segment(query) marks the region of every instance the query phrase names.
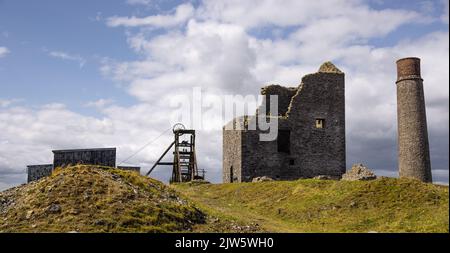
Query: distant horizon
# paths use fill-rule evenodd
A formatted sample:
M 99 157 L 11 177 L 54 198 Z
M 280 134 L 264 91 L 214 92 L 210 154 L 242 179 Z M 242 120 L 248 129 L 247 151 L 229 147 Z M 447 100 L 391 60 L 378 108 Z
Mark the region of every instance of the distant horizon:
M 176 111 L 169 103 L 176 96 L 188 96 L 191 107 L 196 101 L 191 100 L 194 87 L 200 87 L 204 95 L 258 95 L 261 87 L 270 84 L 298 87 L 303 76 L 317 71 L 323 62 L 330 61 L 345 73 L 347 170 L 355 163 L 363 163 L 378 175 L 394 177 L 397 173 L 397 141 L 396 60 L 405 57 L 421 57 L 433 179 L 434 183 L 449 184 L 449 1 L 318 0 L 314 1 L 288 0 L 284 1 L 192 0 L 123 0 L 113 1 L 91 0 L 88 4 L 75 1 L 46 0 L 42 1 L 0 0 L 0 191 L 26 182 L 26 165 L 52 162 L 51 150 L 113 146 L 117 148 L 117 161 L 122 161 L 172 126 L 169 117 Z M 198 165 L 207 171 L 207 179 L 215 183 L 222 182 L 222 134 L 221 127 L 232 118 L 216 116 L 222 113 L 214 108 L 205 117 L 197 135 L 197 149 Z M 165 133 L 156 142 L 132 158 L 129 163 L 149 169 L 173 139 L 172 133 Z M 152 176 L 167 183 L 171 168 L 157 168 Z M 211 103 L 203 98 L 202 105 L 209 109 Z

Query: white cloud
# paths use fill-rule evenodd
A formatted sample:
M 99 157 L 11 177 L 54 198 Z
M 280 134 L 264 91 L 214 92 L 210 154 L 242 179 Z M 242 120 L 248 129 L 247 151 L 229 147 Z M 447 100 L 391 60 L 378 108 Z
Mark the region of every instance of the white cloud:
M 189 3 L 180 5 L 175 9 L 175 13 L 172 15 L 157 15 L 141 18 L 133 16 L 131 17 L 120 17 L 116 16 L 108 18 L 107 24 L 112 27 L 122 26 L 131 27 L 143 26 L 164 27 L 170 27 L 178 25 L 183 23 L 187 21 L 193 15 L 194 11 L 194 7 Z
M 161 65 L 165 67 L 166 71 L 152 78 L 145 78 L 139 77 L 131 82 L 130 92 L 142 100 L 152 99 L 148 92 L 156 92 L 149 87 L 180 88 L 189 88 L 197 86 L 209 89 L 216 88 L 237 92 L 246 88 L 253 83 L 250 71 L 255 62 L 256 55 L 250 47 L 249 38 L 241 27 L 234 25 L 220 24 L 212 22 L 199 23 L 195 21 L 190 21 L 184 33 L 176 32 L 163 35 L 148 40 L 138 37 L 140 47 L 138 51 L 155 61 L 160 63 L 156 68 L 147 70 L 151 73 L 159 70 Z
M 105 107 L 106 106 L 110 105 L 114 103 L 114 100 L 110 99 L 98 99 L 100 100 L 93 101 L 86 103 L 86 106 L 89 107 L 100 108 L 100 109 Z
M 22 99 L 1 99 L 0 97 L 0 108 L 4 107 L 8 107 L 22 101 Z
M 0 107 L 5 107 L 9 106 L 12 102 L 13 101 L 0 99 Z
M 77 62 L 81 68 L 86 64 L 86 60 L 82 57 L 78 55 L 73 55 L 65 52 L 59 51 L 51 51 L 50 53 L 49 51 L 49 56 L 60 59 L 64 60 L 73 61 Z
M 126 0 L 127 4 L 134 5 L 148 5 L 152 3 L 154 1 L 150 0 L 127 0 L 127 2 Z
M 4 57 L 5 56 L 9 53 L 10 53 L 9 49 L 5 47 L 0 47 L 0 58 Z
M 389 9 L 378 11 L 371 9 L 367 6 L 365 1 L 353 0 L 348 1 L 332 0 L 321 0 L 309 1 L 287 0 L 282 1 L 274 0 L 251 0 L 247 1 L 231 0 L 205 0 L 203 5 L 199 7 L 199 16 L 204 19 L 212 19 L 227 23 L 233 23 L 241 25 L 247 28 L 253 28 L 273 25 L 282 27 L 299 26 L 316 23 L 318 21 L 324 19 L 331 20 L 346 17 L 350 20 L 354 20 L 356 24 L 360 24 L 362 28 L 365 25 L 374 25 L 375 22 L 380 28 L 385 20 L 389 26 L 392 19 L 410 19 L 411 14 L 418 15 L 410 11 Z M 364 18 L 352 19 L 359 16 Z M 342 30 L 346 27 L 340 27 Z

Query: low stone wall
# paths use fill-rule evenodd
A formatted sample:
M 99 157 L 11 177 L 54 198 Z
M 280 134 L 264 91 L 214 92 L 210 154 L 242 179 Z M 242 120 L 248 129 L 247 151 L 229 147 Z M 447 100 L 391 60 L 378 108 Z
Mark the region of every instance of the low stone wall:
M 61 150 L 53 150 L 54 156 L 54 160 L 53 165 L 55 168 L 59 167 L 63 167 L 80 164 L 95 165 L 114 167 L 116 166 L 116 148 L 96 148 L 94 149 L 83 149 Z
M 45 164 L 43 165 L 28 165 L 27 168 L 27 173 L 28 175 L 27 182 L 30 182 L 35 181 L 47 176 L 51 175 L 51 174 L 53 170 L 53 164 Z

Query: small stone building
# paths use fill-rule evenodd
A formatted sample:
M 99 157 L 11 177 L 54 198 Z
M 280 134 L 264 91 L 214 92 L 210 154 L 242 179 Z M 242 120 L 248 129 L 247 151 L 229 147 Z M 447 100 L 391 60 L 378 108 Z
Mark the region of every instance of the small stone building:
M 246 116 L 233 119 L 223 130 L 223 179 L 224 183 L 235 182 L 248 182 L 257 177 L 267 176 L 279 180 L 294 180 L 300 178 L 309 178 L 320 175 L 341 176 L 346 171 L 345 120 L 345 75 L 330 62 L 326 62 L 320 68 L 318 72 L 304 76 L 299 87 L 284 87 L 277 85 L 270 85 L 262 88 L 261 93 L 265 98 L 262 106 L 270 103 L 270 95 L 278 95 L 278 116 L 268 111 L 268 115 L 278 118 L 278 133 L 276 141 L 260 141 L 259 136 L 260 130 L 250 130 L 246 127 L 252 120 L 257 121 L 257 116 Z
M 56 168 L 79 164 L 100 165 L 112 167 L 115 167 L 116 161 L 116 148 L 97 148 L 95 149 L 80 149 L 58 150 L 53 150 L 54 158 L 53 166 Z
M 53 150 L 54 157 L 53 164 L 37 165 L 27 165 L 28 182 L 39 180 L 41 178 L 48 176 L 52 173 L 54 168 L 62 167 L 66 167 L 72 165 L 82 164 L 93 165 L 98 165 L 112 167 L 116 167 L 116 148 L 97 148 L 93 149 L 79 149 L 57 150 Z M 128 166 L 117 166 L 118 169 L 134 171 L 140 174 L 140 167 Z
M 35 181 L 40 179 L 41 178 L 51 175 L 51 174 L 53 170 L 53 164 L 45 164 L 43 165 L 28 165 L 27 168 L 27 182 Z

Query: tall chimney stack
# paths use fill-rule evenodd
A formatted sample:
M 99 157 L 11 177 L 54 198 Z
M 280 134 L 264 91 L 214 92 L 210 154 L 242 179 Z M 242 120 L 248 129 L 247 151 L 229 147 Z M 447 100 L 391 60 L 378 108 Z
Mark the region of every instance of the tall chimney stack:
M 397 73 L 398 75 L 396 83 L 397 87 L 397 106 L 398 128 L 398 156 L 399 176 L 402 177 L 417 179 L 426 182 L 432 182 L 431 166 L 430 159 L 424 94 L 423 87 L 423 79 L 421 78 L 420 59 L 413 57 L 409 57 L 397 60 Z

